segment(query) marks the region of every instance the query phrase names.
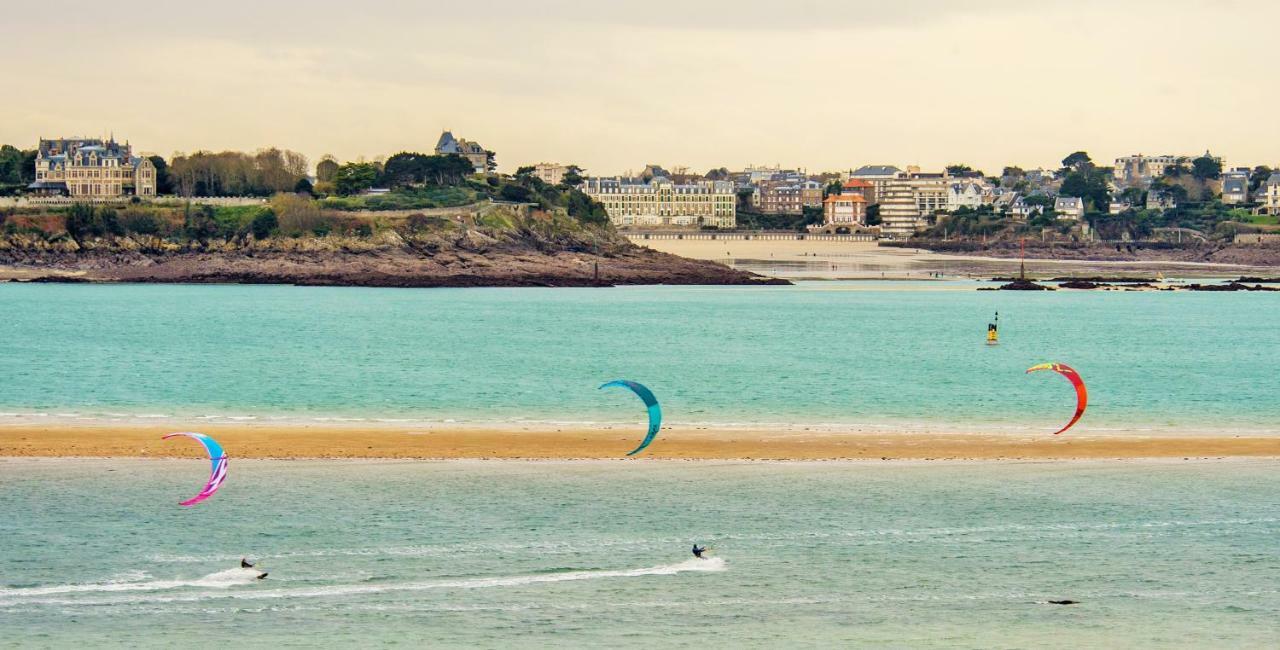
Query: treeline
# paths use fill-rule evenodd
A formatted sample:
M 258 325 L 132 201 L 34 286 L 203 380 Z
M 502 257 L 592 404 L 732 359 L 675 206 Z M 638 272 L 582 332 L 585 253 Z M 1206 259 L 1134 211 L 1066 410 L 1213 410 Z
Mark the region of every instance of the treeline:
M 402 152 L 392 156 L 385 161 L 357 161 L 340 164 L 330 156 L 326 156 L 317 166 L 317 192 L 323 194 L 336 194 L 342 196 L 351 196 L 373 188 L 400 189 L 408 187 L 426 185 L 438 187 L 459 186 L 475 171 L 470 161 L 456 154 L 443 155 L 425 154 L 413 152 Z
M 219 196 L 270 196 L 279 192 L 311 191 L 307 158 L 298 152 L 271 147 L 259 150 L 253 153 L 226 151 L 218 153 L 200 151 L 190 154 L 176 154 L 165 170 L 166 185 L 177 195 L 192 197 Z

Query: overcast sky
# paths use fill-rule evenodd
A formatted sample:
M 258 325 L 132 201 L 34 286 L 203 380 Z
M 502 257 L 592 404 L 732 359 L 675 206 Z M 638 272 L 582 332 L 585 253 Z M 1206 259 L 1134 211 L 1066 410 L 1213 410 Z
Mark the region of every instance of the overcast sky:
M 243 149 L 272 145 L 348 159 L 430 150 L 443 127 L 496 151 L 503 170 L 539 161 L 578 162 L 594 173 L 613 174 L 652 163 L 697 168 L 775 163 L 817 171 L 880 163 L 936 168 L 959 161 L 996 173 L 1002 165 L 1050 166 L 1078 148 L 1105 162 L 1126 153 L 1220 153 L 1230 165 L 1280 164 L 1280 94 L 1274 50 L 1280 3 L 1272 0 L 1023 0 L 574 1 L 310 0 L 222 0 L 216 3 L 87 2 L 44 0 L 5 7 L 0 38 L 9 61 L 0 68 L 0 142 L 30 148 L 40 136 L 116 134 L 146 152 Z

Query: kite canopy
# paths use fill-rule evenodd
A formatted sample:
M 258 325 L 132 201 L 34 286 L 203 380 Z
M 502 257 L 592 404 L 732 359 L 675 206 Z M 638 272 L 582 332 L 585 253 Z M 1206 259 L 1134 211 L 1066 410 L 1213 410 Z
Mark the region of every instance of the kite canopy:
M 190 432 L 180 432 L 163 435 L 162 441 L 177 436 L 183 436 L 191 438 L 201 443 L 208 454 L 211 462 L 211 473 L 208 482 L 199 494 L 185 501 L 179 502 L 181 506 L 192 506 L 212 496 L 220 487 L 226 478 L 228 461 L 225 451 L 217 441 L 205 434 Z
M 660 428 L 662 419 L 661 410 L 655 397 L 651 391 L 643 385 L 629 380 L 614 380 L 601 385 L 600 389 L 617 386 L 627 388 L 634 392 L 644 403 L 647 407 L 649 419 L 649 426 L 646 436 L 638 447 L 627 454 L 627 456 L 635 455 L 646 448 L 655 438 Z
M 1054 435 L 1060 434 L 1073 426 L 1082 416 L 1087 406 L 1088 396 L 1086 387 L 1079 373 L 1071 367 L 1065 364 L 1053 362 L 1035 365 L 1027 370 L 1026 373 L 1048 370 L 1056 372 L 1067 378 L 1072 384 L 1075 389 L 1077 397 L 1077 405 L 1075 413 L 1071 420 L 1061 429 L 1055 432 Z

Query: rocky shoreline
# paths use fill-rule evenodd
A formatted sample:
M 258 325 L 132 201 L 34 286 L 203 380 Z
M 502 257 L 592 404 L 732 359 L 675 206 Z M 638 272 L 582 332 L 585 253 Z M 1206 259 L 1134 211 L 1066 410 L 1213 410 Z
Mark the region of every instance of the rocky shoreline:
M 1094 261 L 1101 262 L 1157 262 L 1238 265 L 1245 266 L 1280 266 L 1280 245 L 1266 244 L 1239 244 L 1190 242 L 1181 244 L 1162 242 L 1129 243 L 1125 244 L 1090 242 L 1042 242 L 1035 240 L 1026 240 L 1025 247 L 1026 260 Z M 1020 241 L 996 241 L 984 243 L 979 241 L 911 239 L 904 242 L 881 242 L 882 247 L 916 248 L 938 253 L 1018 260 L 1025 253 Z
M 528 231 L 512 235 L 467 231 L 446 236 L 406 237 L 391 231 L 373 238 L 335 237 L 175 243 L 154 238 L 118 237 L 80 242 L 68 240 L 52 243 L 25 235 L 0 237 L 0 271 L 12 281 L 69 282 L 289 284 L 304 286 L 425 287 L 583 287 L 648 284 L 771 285 L 789 282 L 735 270 L 715 262 L 687 259 L 636 246 L 605 231 L 594 237 L 544 237 Z
M 1015 279 L 997 287 L 980 287 L 978 291 L 1055 291 L 1059 289 L 1116 291 L 1184 291 L 1229 292 L 1241 291 L 1254 292 L 1280 292 L 1280 288 L 1265 286 L 1256 282 L 1251 286 L 1245 282 L 1258 279 L 1245 278 L 1220 284 L 1205 284 L 1199 283 L 1168 285 L 1153 280 L 1145 281 L 1086 279 L 1055 278 L 1044 282 L 1057 283 L 1057 287 L 1027 279 Z M 993 281 L 1002 281 L 1006 279 L 993 277 Z

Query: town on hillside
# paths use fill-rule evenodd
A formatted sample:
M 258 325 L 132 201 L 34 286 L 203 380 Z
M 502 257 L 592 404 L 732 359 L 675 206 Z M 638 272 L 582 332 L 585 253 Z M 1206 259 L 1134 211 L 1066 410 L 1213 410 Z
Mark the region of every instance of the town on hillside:
M 281 193 L 301 194 L 334 209 L 409 210 L 462 205 L 480 198 L 517 203 L 539 203 L 545 188 L 563 188 L 580 213 L 586 203 L 623 231 L 778 231 L 887 240 L 993 238 L 1009 235 L 1071 241 L 1128 241 L 1167 238 L 1231 238 L 1234 242 L 1280 238 L 1280 170 L 1267 165 L 1231 165 L 1208 151 L 1200 155 L 1126 155 L 1104 166 L 1082 150 L 1065 156 L 1058 167 L 1027 169 L 1010 165 L 992 174 L 957 163 L 936 171 L 890 164 L 869 164 L 818 173 L 776 165 L 750 166 L 735 171 L 723 166 L 701 173 L 679 166 L 645 165 L 642 169 L 613 175 L 590 175 L 578 165 L 543 162 L 521 165 L 512 174 L 499 174 L 494 150 L 444 130 L 429 153 L 402 152 L 385 159 L 341 162 L 327 155 L 313 166 L 298 152 L 269 148 L 251 152 L 197 152 L 169 157 L 135 154 L 134 146 L 113 136 L 39 138 L 31 150 L 7 145 L 0 148 L 0 208 L 186 200 L 227 205 L 250 204 Z

